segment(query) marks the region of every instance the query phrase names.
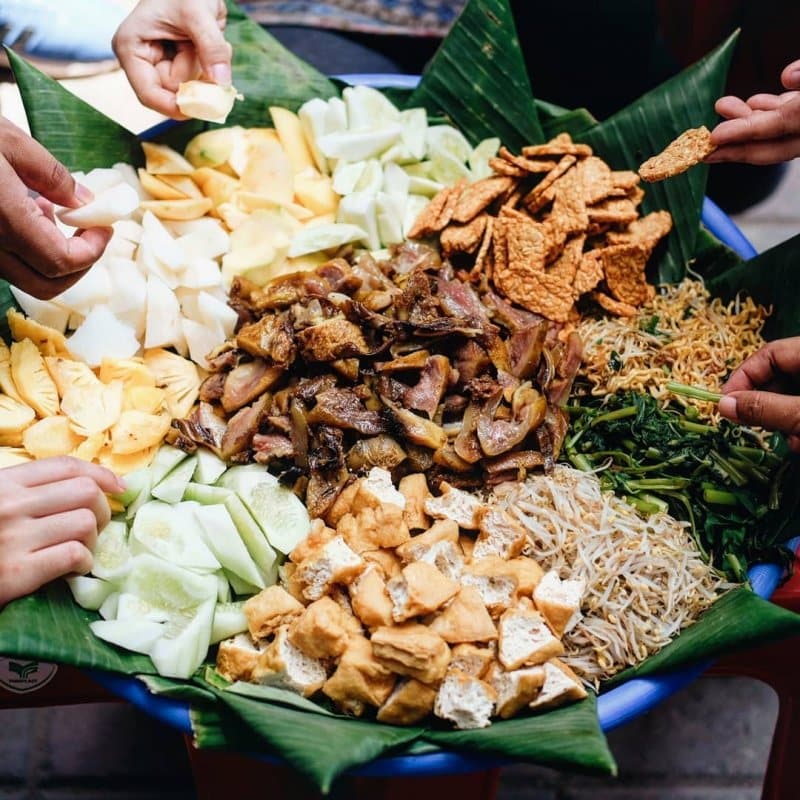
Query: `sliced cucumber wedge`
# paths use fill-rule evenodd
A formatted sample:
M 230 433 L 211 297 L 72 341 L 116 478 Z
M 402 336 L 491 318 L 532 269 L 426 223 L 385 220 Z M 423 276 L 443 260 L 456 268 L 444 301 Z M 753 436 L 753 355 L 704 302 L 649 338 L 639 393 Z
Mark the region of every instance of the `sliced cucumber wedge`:
M 217 575 L 211 574 L 202 575 L 146 553 L 131 558 L 131 566 L 122 588 L 124 592 L 135 595 L 153 607 L 171 612 L 185 612 L 190 611 L 209 599 L 217 600 Z
M 167 622 L 170 618 L 170 612 L 164 608 L 154 606 L 146 600 L 136 595 L 126 592 L 121 592 L 118 599 L 116 619 L 121 621 L 132 620 L 146 620 L 161 623 Z
M 85 576 L 76 576 L 65 579 L 76 602 L 84 609 L 95 611 L 99 609 L 116 588 L 113 583 L 93 577 Z
M 224 503 L 227 497 L 231 494 L 231 490 L 218 486 L 205 485 L 201 483 L 190 482 L 187 486 L 184 493 L 184 497 L 186 501 L 191 501 L 206 505 Z
M 208 450 L 199 448 L 196 454 L 196 467 L 191 480 L 201 484 L 214 484 L 227 469 L 226 463 L 215 454 Z
M 191 616 L 175 615 L 164 627 L 164 633 L 154 644 L 149 652 L 150 657 L 159 673 L 164 676 L 187 679 L 198 669 L 205 659 L 209 647 L 216 600 L 215 596 L 197 607 Z
M 122 521 L 111 520 L 99 535 L 95 547 L 92 573 L 94 577 L 113 582 L 124 576 L 129 568 L 131 553 L 128 543 L 128 535 L 126 523 Z
M 159 448 L 152 462 L 148 468 L 151 474 L 153 485 L 157 485 L 170 472 L 177 467 L 179 463 L 189 456 L 186 452 L 178 448 L 168 445 L 164 445 Z
M 197 458 L 193 456 L 183 460 L 156 485 L 150 492 L 153 497 L 166 503 L 177 504 L 182 500 L 186 487 L 191 480 L 197 465 Z
M 217 603 L 214 613 L 211 635 L 211 645 L 248 630 L 247 619 L 244 612 L 244 600 L 230 603 Z
M 89 627 L 97 637 L 117 646 L 139 653 L 148 654 L 159 639 L 163 636 L 165 627 L 163 623 L 154 622 L 149 620 L 122 620 L 110 619 L 92 622 Z

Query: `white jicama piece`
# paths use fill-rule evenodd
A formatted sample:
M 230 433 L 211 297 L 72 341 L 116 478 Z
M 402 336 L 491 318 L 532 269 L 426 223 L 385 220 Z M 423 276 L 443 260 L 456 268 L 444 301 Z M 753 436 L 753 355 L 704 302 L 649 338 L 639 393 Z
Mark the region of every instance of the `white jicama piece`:
M 111 286 L 111 292 L 108 304 L 111 311 L 116 314 L 122 314 L 144 308 L 146 303 L 146 292 L 147 284 L 145 278 L 132 259 L 112 257 L 107 260 L 107 269 Z
M 236 100 L 245 99 L 233 86 L 225 86 L 205 81 L 193 80 L 179 84 L 178 90 L 176 94 L 176 101 L 181 113 L 193 118 L 216 123 L 224 123 L 231 111 Z
M 320 138 L 317 143 L 322 153 L 328 158 L 339 158 L 354 162 L 378 156 L 400 139 L 402 132 L 402 127 L 398 124 L 393 124 L 380 129 L 369 131 L 345 131 L 327 134 Z
M 78 208 L 59 209 L 56 213 L 62 223 L 78 228 L 103 227 L 111 225 L 115 222 L 128 216 L 138 208 L 140 200 L 138 193 L 126 181 L 116 184 L 96 195 L 92 201 Z
M 359 228 L 367 234 L 363 241 L 367 248 L 374 251 L 381 247 L 381 240 L 378 229 L 376 199 L 374 194 L 367 192 L 355 192 L 341 199 L 337 215 L 337 222 L 351 225 Z
M 24 292 L 13 285 L 8 286 L 15 299 L 26 315 L 46 326 L 54 329 L 62 333 L 66 330 L 70 312 L 58 304 L 51 301 L 43 301 Z
M 336 223 L 330 223 L 307 228 L 295 235 L 288 252 L 289 257 L 296 257 L 323 250 L 333 249 L 352 242 L 367 241 L 369 237 L 367 232 L 356 225 Z
M 111 283 L 105 262 L 100 260 L 78 281 L 59 295 L 53 298 L 53 302 L 66 309 L 85 316 L 94 308 L 99 305 L 107 304 L 111 295 Z
M 151 274 L 147 280 L 147 319 L 144 345 L 146 349 L 173 346 L 179 351 L 185 350 L 185 341 L 180 323 L 181 315 L 180 305 L 175 295 L 161 279 Z
M 181 321 L 182 330 L 189 350 L 189 358 L 206 370 L 209 366 L 206 356 L 226 339 L 217 326 L 212 326 L 184 317 Z
M 132 327 L 119 320 L 107 306 L 101 305 L 96 307 L 86 315 L 83 322 L 68 340 L 70 351 L 93 367 L 98 367 L 104 358 L 124 359 L 136 355 L 140 348 L 140 344 Z
M 112 168 L 95 168 L 84 174 L 75 173 L 73 176 L 75 180 L 90 190 L 95 196 L 120 183 L 124 182 L 125 178 L 121 172 Z

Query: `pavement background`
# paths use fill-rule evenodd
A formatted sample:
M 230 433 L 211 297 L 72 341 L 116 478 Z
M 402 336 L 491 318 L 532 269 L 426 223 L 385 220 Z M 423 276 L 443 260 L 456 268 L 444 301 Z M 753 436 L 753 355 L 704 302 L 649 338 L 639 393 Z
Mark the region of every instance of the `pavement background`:
M 619 763 L 620 776 L 612 780 L 569 776 L 537 767 L 517 766 L 503 770 L 499 800 L 758 800 L 777 711 L 777 701 L 769 687 L 745 678 L 709 678 L 701 679 L 648 714 L 609 735 L 611 747 Z M 116 703 L 0 711 L 0 800 L 189 800 L 195 796 L 182 738 L 130 706 Z M 800 232 L 800 160 L 791 164 L 777 191 L 764 202 L 733 218 L 760 251 Z M 69 88 L 133 130 L 143 130 L 158 121 L 158 116 L 140 107 L 119 71 L 66 82 Z M 0 112 L 24 127 L 24 113 L 13 85 L 0 81 Z M 345 60 L 335 72 L 361 70 Z

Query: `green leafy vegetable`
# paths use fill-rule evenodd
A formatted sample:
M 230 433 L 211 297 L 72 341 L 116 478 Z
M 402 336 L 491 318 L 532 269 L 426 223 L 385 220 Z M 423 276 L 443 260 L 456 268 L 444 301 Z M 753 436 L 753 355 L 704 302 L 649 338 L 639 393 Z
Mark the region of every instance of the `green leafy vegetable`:
M 564 446 L 564 456 L 581 470 L 603 469 L 599 475 L 602 486 L 625 498 L 646 514 L 668 508 L 676 518 L 689 521 L 698 546 L 713 563 L 739 581 L 745 581 L 747 567 L 755 561 L 786 561 L 787 555 L 775 528 L 786 469 L 784 459 L 775 452 L 775 443 L 765 443 L 761 435 L 723 419 L 716 426 L 698 421 L 694 409 L 671 404 L 666 409 L 650 396 L 627 391 L 601 399 L 582 399 L 570 409 L 573 423 Z M 672 383 L 672 390 L 698 399 L 719 399 L 718 395 Z

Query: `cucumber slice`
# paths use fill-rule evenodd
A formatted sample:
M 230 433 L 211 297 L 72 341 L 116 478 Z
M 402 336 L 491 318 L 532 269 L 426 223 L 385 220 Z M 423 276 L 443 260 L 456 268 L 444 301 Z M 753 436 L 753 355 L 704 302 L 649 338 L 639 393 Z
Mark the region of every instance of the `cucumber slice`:
M 196 467 L 193 475 L 192 480 L 202 484 L 211 484 L 215 483 L 227 469 L 227 464 L 215 454 L 208 450 L 199 448 L 196 454 Z
M 152 478 L 150 468 L 143 468 L 131 472 L 125 475 L 124 480 L 126 488 L 122 493 L 112 496 L 118 500 L 128 509 L 141 495 L 145 490 L 148 494 L 152 485 Z
M 218 584 L 217 595 L 217 599 L 218 603 L 225 603 L 230 602 L 232 598 L 231 593 L 231 588 L 230 583 L 223 569 L 216 573 L 216 574 Z
M 255 586 L 244 581 L 235 574 L 225 570 L 224 572 L 235 595 L 242 597 L 248 597 L 258 593 L 260 591 L 259 587 Z
M 402 142 L 412 159 L 416 161 L 423 161 L 427 148 L 427 133 L 428 129 L 427 118 L 427 111 L 423 108 L 412 108 L 401 111 L 400 118 L 402 129 Z
M 232 493 L 231 490 L 218 486 L 213 486 L 190 482 L 187 486 L 184 495 L 185 501 L 193 501 L 205 505 L 224 503 L 225 499 Z
M 186 487 L 191 480 L 196 468 L 197 458 L 193 456 L 185 459 L 162 479 L 151 491 L 151 495 L 155 498 L 169 504 L 176 504 L 181 501 Z
M 133 620 L 146 620 L 161 623 L 167 622 L 170 618 L 170 612 L 163 608 L 156 607 L 147 601 L 137 595 L 122 591 L 119 595 L 117 607 L 116 619 L 120 621 Z
M 191 616 L 176 615 L 166 624 L 163 636 L 156 641 L 149 652 L 150 657 L 161 676 L 189 679 L 205 660 L 209 647 L 216 599 L 216 595 L 197 607 Z
M 128 544 L 128 534 L 125 522 L 112 520 L 106 526 L 98 537 L 94 552 L 92 573 L 95 577 L 113 582 L 123 577 L 127 572 L 131 554 Z
M 86 576 L 76 576 L 65 579 L 76 602 L 84 609 L 95 611 L 99 609 L 116 588 L 112 583 L 97 578 Z
M 498 138 L 494 137 L 482 140 L 471 152 L 468 160 L 470 169 L 473 175 L 476 180 L 490 176 L 493 172 L 488 163 L 490 159 L 496 156 L 502 141 Z
M 240 534 L 225 506 L 220 504 L 213 505 L 198 505 L 193 509 L 194 515 L 206 543 L 223 568 L 235 574 L 247 582 L 263 589 L 266 584 L 263 576 L 254 562 L 241 538 Z
M 220 483 L 235 492 L 253 516 L 266 535 L 271 545 L 283 553 L 289 553 L 310 532 L 310 520 L 306 508 L 291 490 L 281 485 L 274 476 L 255 465 L 236 467 L 227 470 Z M 234 516 L 235 524 L 239 525 Z
M 134 554 L 148 552 L 187 569 L 214 572 L 220 568 L 220 564 L 206 545 L 191 510 L 194 504 L 184 503 L 173 505 L 158 501 L 150 501 L 140 508 L 133 522 L 131 530 L 131 549 Z
M 152 478 L 153 484 L 156 485 L 182 461 L 189 456 L 186 452 L 170 445 L 163 445 L 157 452 L 149 468 Z
M 97 637 L 120 647 L 139 653 L 148 654 L 159 639 L 163 636 L 165 624 L 146 620 L 119 620 L 111 619 L 109 620 L 101 620 L 90 623 L 89 627 Z
M 244 610 L 244 600 L 230 603 L 217 604 L 214 613 L 211 634 L 211 645 L 223 640 L 248 630 L 248 625 Z
M 210 599 L 216 602 L 218 588 L 216 575 L 210 574 L 202 575 L 145 553 L 131 558 L 131 567 L 122 588 L 125 593 L 133 594 L 154 608 L 165 610 L 170 613 L 179 612 L 189 613 L 204 602 Z
M 120 592 L 116 591 L 107 597 L 107 598 L 99 608 L 98 612 L 104 620 L 112 620 L 116 619 Z
M 254 519 L 241 499 L 236 493 L 230 493 L 224 502 L 225 507 L 230 515 L 249 553 L 263 577 L 264 585 L 268 586 L 274 584 L 277 579 L 277 554 L 268 541 L 265 532 Z

